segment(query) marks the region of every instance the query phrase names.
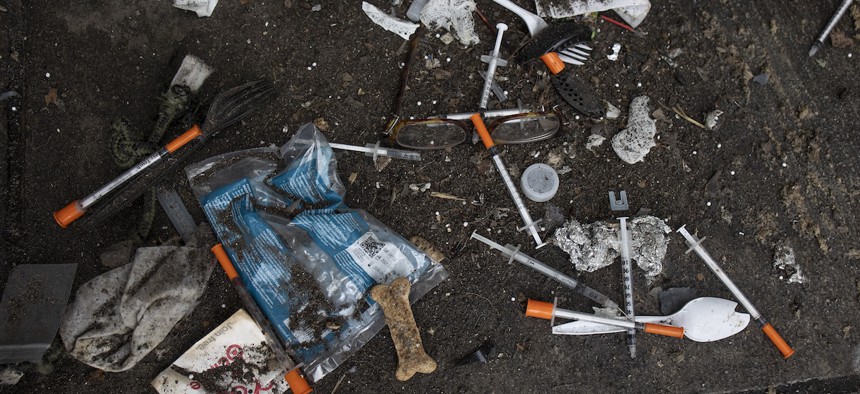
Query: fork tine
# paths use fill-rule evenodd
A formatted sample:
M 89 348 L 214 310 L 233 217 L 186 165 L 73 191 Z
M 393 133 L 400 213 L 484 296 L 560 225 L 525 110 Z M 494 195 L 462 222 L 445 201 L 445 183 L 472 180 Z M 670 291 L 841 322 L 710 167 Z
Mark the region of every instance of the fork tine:
M 574 54 L 579 55 L 585 58 L 589 57 L 590 53 L 574 47 L 569 47 L 571 48 L 567 48 L 563 51 L 569 54 Z
M 564 63 L 580 66 L 584 65 L 585 64 L 581 61 L 568 56 L 562 53 L 558 53 L 559 57 Z
M 588 56 L 583 56 L 578 54 L 566 51 L 565 51 L 560 52 L 560 53 L 570 58 L 572 58 L 583 62 L 588 60 Z
M 573 46 L 587 51 L 591 51 L 594 49 L 587 45 L 580 43 Z

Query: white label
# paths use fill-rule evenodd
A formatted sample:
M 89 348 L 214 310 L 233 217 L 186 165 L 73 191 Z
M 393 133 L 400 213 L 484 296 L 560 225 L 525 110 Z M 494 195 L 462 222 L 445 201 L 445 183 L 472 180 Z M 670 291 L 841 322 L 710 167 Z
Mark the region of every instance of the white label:
M 387 283 L 392 279 L 402 276 L 407 276 L 411 271 L 411 267 L 406 257 L 394 244 L 380 241 L 373 232 L 368 231 L 351 245 L 346 250 L 364 271 L 378 283 Z

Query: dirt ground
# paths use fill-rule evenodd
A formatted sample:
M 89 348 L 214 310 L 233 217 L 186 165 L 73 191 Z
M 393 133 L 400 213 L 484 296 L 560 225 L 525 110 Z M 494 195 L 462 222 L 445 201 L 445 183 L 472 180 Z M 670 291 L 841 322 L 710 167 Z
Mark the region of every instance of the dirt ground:
M 507 195 L 481 147 L 464 144 L 448 150 L 426 152 L 421 162 L 395 161 L 379 173 L 369 158 L 349 152 L 337 154 L 339 174 L 347 185 L 346 205 L 366 210 L 404 236 L 422 235 L 445 253 L 450 278 L 412 306 L 428 352 L 440 362 L 437 372 L 400 383 L 394 377 L 396 354 L 386 329 L 343 365 L 314 386 L 318 392 L 547 392 L 850 392 L 860 385 L 860 336 L 858 302 L 860 247 L 856 241 L 860 175 L 855 121 L 860 118 L 858 69 L 860 20 L 847 15 L 836 27 L 848 40 L 833 48 L 829 41 L 814 59 L 806 53 L 839 1 L 655 1 L 640 29 L 648 34 L 640 38 L 603 21 L 591 22 L 596 30 L 591 60 L 571 70 L 599 96 L 622 110 L 621 118 L 598 122 L 577 115 L 554 90 L 542 65 L 534 61 L 498 69 L 497 77 L 512 100 L 490 108 L 514 106 L 517 99 L 534 108 L 558 106 L 570 122 L 563 133 L 547 141 L 503 148 L 503 156 L 515 177 L 529 165 L 557 155 L 571 171 L 561 175 L 561 189 L 549 203 L 527 203 L 533 215 L 540 218 L 552 203 L 568 218 L 587 223 L 612 218 L 605 192 L 626 189 L 633 213 L 642 210 L 707 237 L 705 246 L 746 294 L 798 352 L 786 361 L 753 323 L 737 336 L 709 344 L 640 334 L 638 358 L 629 358 L 623 334 L 582 337 L 552 336 L 548 322 L 524 317 L 522 300 L 558 296 L 567 309 L 590 311 L 592 303 L 523 266 L 513 265 L 468 238 L 475 228 L 501 242 L 523 245 L 524 251 L 567 273 L 575 274 L 566 254 L 553 245 L 536 251 L 528 235 L 515 231 L 520 222 Z M 300 125 L 322 118 L 331 126 L 324 134 L 331 142 L 359 144 L 376 141 L 392 111 L 406 42 L 369 21 L 357 0 L 222 0 L 208 19 L 172 7 L 169 1 L 120 2 L 99 0 L 76 2 L 1 0 L 0 78 L 21 95 L 5 101 L 2 223 L 4 228 L 0 286 L 15 264 L 78 263 L 75 288 L 108 270 L 97 257 L 107 245 L 126 239 L 140 215 L 139 205 L 101 226 L 59 229 L 50 214 L 71 200 L 86 195 L 120 172 L 109 157 L 110 119 L 126 115 L 138 129 L 149 130 L 157 111 L 158 99 L 185 53 L 194 54 L 217 69 L 201 90 L 203 108 L 219 90 L 258 78 L 272 79 L 279 95 L 277 101 L 211 140 L 186 162 L 238 149 L 283 144 Z M 47 376 L 31 368 L 17 385 L 0 389 L 8 392 L 154 393 L 148 382 L 201 337 L 241 307 L 226 278 L 216 270 L 197 309 L 173 329 L 165 341 L 129 372 L 104 374 L 61 353 Z M 426 33 L 419 44 L 401 114 L 419 116 L 474 111 L 482 84 L 480 55 L 490 52 L 495 35 L 476 18 L 480 43 L 470 48 L 438 39 L 444 31 Z M 700 296 L 733 297 L 697 257 L 687 254 L 682 238 L 672 233 L 663 274 L 650 284 L 637 268 L 634 276 L 637 314 L 659 314 L 659 303 L 648 291 L 692 285 Z M 621 162 L 608 141 L 591 151 L 584 144 L 594 130 L 609 138 L 625 127 L 630 99 L 647 94 L 658 119 L 658 144 L 638 165 Z M 522 20 L 489 0 L 476 1 L 491 23 L 508 22 L 502 53 L 507 56 L 529 36 Z M 772 262 L 777 245 L 792 246 L 808 283 L 791 283 Z M 616 264 L 578 278 L 620 301 L 620 267 Z M 453 368 L 454 362 L 487 340 L 495 342 L 497 352 L 488 363 Z M 672 106 L 701 122 L 707 112 L 720 109 L 724 124 L 714 131 L 704 130 L 674 114 Z M 176 234 L 160 210 L 148 244 L 160 244 Z M 179 171 L 169 176 L 198 220 L 204 219 Z M 479 204 L 430 197 L 431 192 L 448 193 Z M 615 42 L 622 45 L 617 62 L 606 58 Z M 427 183 L 429 190 L 413 192 L 408 185 Z M 387 0 L 369 1 L 387 11 L 392 7 Z M 393 8 L 401 18 L 411 2 Z M 765 84 L 751 82 L 760 73 L 769 76 Z M 535 9 L 531 1 L 517 0 L 525 9 Z

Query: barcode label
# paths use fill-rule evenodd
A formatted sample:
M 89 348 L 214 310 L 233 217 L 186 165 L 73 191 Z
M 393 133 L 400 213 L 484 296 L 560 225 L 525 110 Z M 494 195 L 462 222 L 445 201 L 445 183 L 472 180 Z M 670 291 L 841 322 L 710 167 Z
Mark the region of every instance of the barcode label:
M 381 242 L 379 242 L 373 237 L 366 237 L 360 244 L 361 247 L 368 256 L 374 256 L 378 254 L 382 249 L 386 245 Z M 372 234 L 371 232 L 367 234 Z
M 405 255 L 392 243 L 380 241 L 372 231 L 368 231 L 345 250 L 365 272 L 377 283 L 387 283 L 395 278 L 399 276 L 407 276 L 411 271 L 411 266 Z

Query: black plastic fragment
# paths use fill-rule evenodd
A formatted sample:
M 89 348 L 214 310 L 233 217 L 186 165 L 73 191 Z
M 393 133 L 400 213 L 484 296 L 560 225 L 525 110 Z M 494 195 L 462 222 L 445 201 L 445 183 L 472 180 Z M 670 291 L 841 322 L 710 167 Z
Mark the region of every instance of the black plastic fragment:
M 476 350 L 472 353 L 458 360 L 453 366 L 456 367 L 475 363 L 479 363 L 483 364 L 487 362 L 495 353 L 495 346 L 493 342 L 489 340 L 487 340 Z
M 551 81 L 562 98 L 576 110 L 586 116 L 593 118 L 602 118 L 605 114 L 605 109 L 594 93 L 581 81 L 572 76 L 570 73 L 561 73 L 552 76 Z

